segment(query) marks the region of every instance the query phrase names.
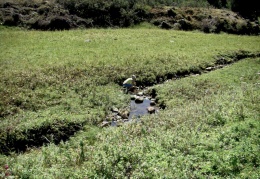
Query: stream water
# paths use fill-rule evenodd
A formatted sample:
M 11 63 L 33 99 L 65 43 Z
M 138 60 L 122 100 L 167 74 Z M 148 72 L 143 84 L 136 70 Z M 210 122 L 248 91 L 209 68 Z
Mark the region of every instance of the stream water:
M 150 106 L 151 101 L 146 97 L 142 103 L 136 103 L 135 100 L 131 100 L 130 105 L 130 113 L 128 119 L 130 120 L 134 118 L 139 118 L 141 116 L 148 114 L 147 108 Z
M 149 114 L 147 109 L 150 105 L 151 100 L 150 100 L 146 97 L 142 103 L 136 103 L 135 100 L 131 100 L 130 103 L 130 113 L 127 121 L 126 119 L 124 122 L 130 122 L 137 121 L 132 119 L 137 119 L 144 115 L 145 115 Z M 111 126 L 115 127 L 119 124 L 115 121 L 112 121 L 111 124 Z
M 131 99 L 130 102 L 130 109 L 128 119 L 126 119 L 125 118 L 124 123 L 133 122 L 138 122 L 140 117 L 146 115 L 150 114 L 148 110 L 149 107 L 151 107 L 151 99 L 144 95 L 139 96 L 140 97 L 144 99 L 140 101 L 137 100 L 136 102 L 136 98 L 138 98 L 138 90 L 134 92 L 130 94 L 132 95 L 136 95 L 135 99 Z M 118 121 L 115 120 L 110 123 L 110 125 L 115 127 L 119 125 Z M 154 105 L 152 106 L 155 110 L 155 112 L 158 112 L 158 109 Z M 152 113 L 154 113 L 153 111 Z

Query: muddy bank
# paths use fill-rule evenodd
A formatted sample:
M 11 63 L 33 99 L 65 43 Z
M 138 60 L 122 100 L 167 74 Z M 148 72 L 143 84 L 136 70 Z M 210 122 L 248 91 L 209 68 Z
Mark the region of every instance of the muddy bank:
M 154 79 L 147 81 L 143 80 L 139 82 L 137 78 L 137 86 L 148 87 L 150 87 L 157 84 L 163 83 L 168 80 L 175 80 L 193 75 L 199 75 L 205 73 L 225 67 L 225 66 L 246 58 L 253 58 L 260 57 L 260 52 L 253 53 L 248 51 L 238 50 L 240 51 L 231 52 L 227 54 L 221 54 L 215 57 L 215 61 L 214 65 L 205 67 L 199 66 L 196 68 L 192 68 L 179 70 L 174 72 L 174 71 L 165 74 L 159 75 L 157 75 Z M 117 81 L 121 81 L 117 84 L 121 84 L 124 81 L 121 79 Z M 136 74 L 138 78 L 138 76 L 142 76 L 142 74 Z

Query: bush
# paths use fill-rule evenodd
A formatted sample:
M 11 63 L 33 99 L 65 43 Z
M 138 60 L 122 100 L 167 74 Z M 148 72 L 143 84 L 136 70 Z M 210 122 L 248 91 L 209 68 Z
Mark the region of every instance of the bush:
M 66 9 L 68 9 L 71 14 L 75 14 L 81 18 L 90 19 L 93 21 L 93 25 L 96 26 L 109 27 L 114 26 L 125 27 L 133 25 L 138 23 L 142 21 L 143 17 L 147 16 L 145 8 L 142 4 L 141 6 L 134 0 L 129 1 L 121 0 L 113 0 L 105 1 L 97 0 L 99 1 L 85 0 L 60 0 L 59 3 L 63 4 Z

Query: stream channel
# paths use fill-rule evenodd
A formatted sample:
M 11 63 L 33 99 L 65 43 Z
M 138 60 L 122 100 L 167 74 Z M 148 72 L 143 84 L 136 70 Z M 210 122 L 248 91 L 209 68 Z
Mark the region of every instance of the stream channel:
M 145 94 L 144 95 L 144 91 L 140 90 L 142 91 L 136 91 L 129 94 L 131 94 L 130 109 L 128 119 L 124 119 L 124 123 L 131 122 L 138 122 L 140 117 L 146 115 L 158 112 L 158 108 L 155 105 L 155 99 L 153 99 Z M 115 127 L 118 126 L 119 123 L 116 121 L 112 121 L 110 125 Z
M 150 105 L 151 101 L 148 97 L 145 97 L 142 103 L 136 103 L 135 100 L 131 100 L 130 105 L 130 113 L 128 119 L 131 120 L 133 118 L 139 118 L 139 117 L 144 115 L 149 114 L 147 109 Z
M 117 114 L 112 122 L 104 121 L 101 125 L 102 127 L 109 126 L 118 126 L 123 123 L 130 122 L 140 121 L 139 119 L 141 116 L 149 114 L 158 112 L 159 108 L 155 106 L 155 99 L 151 99 L 150 96 L 146 95 L 145 92 L 147 88 L 142 90 L 141 91 L 137 90 L 131 94 L 130 109 L 129 113 L 127 113 L 127 118 L 125 114 L 120 116 Z M 236 62 L 245 58 L 255 58 L 260 56 L 260 53 L 252 53 L 245 51 L 239 51 L 229 55 L 222 55 L 218 57 L 218 58 L 213 66 L 209 66 L 199 70 L 200 71 L 192 71 L 188 70 L 183 72 L 177 73 L 174 75 L 168 75 L 167 80 L 165 81 L 171 80 L 175 80 L 193 75 L 194 76 L 200 75 L 204 73 L 207 73 L 214 70 L 220 69 L 226 66 Z M 233 59 L 232 62 L 228 60 Z M 141 98 L 142 100 L 139 99 Z

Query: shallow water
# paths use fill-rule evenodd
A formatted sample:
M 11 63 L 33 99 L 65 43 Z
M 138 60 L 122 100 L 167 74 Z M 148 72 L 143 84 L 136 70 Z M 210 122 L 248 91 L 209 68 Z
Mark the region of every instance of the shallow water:
M 128 119 L 129 120 L 124 120 L 124 123 L 138 122 L 140 120 L 134 120 L 132 119 L 137 119 L 144 115 L 145 115 L 149 114 L 147 110 L 147 107 L 151 106 L 150 105 L 151 100 L 147 99 L 149 98 L 144 98 L 144 101 L 141 103 L 136 103 L 135 100 L 131 100 L 130 105 L 130 113 Z M 118 122 L 114 121 L 112 121 L 111 124 L 112 127 L 116 127 L 118 126 Z
M 143 102 L 144 103 L 135 103 L 135 100 L 131 100 L 130 105 L 130 114 L 128 118 L 129 120 L 133 118 L 139 118 L 141 116 L 148 114 L 147 107 L 151 106 L 150 105 L 150 101 L 151 102 L 148 98 L 145 98 Z

